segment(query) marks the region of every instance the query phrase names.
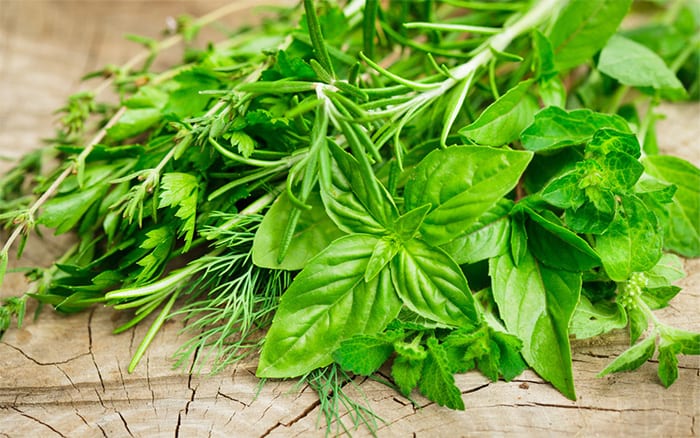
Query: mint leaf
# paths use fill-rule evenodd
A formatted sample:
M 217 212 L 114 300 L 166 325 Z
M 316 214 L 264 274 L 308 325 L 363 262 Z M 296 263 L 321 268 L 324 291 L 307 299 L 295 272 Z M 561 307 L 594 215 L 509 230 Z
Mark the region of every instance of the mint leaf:
M 404 396 L 408 396 L 418 384 L 418 383 L 421 378 L 424 359 L 412 359 L 399 354 L 394 360 L 391 369 L 391 375 L 399 389 L 399 390 Z
M 393 347 L 391 343 L 376 336 L 372 336 L 360 335 L 341 342 L 339 347 L 333 353 L 333 360 L 340 365 L 343 369 L 359 375 L 368 376 L 377 371 L 388 359 L 393 352 Z
M 464 410 L 465 407 L 462 399 L 460 390 L 456 387 L 454 377 L 450 369 L 446 354 L 442 345 L 438 343 L 437 339 L 430 337 L 427 342 L 428 354 L 424 363 L 421 377 L 418 385 L 421 393 L 425 396 L 439 405 L 458 410 Z

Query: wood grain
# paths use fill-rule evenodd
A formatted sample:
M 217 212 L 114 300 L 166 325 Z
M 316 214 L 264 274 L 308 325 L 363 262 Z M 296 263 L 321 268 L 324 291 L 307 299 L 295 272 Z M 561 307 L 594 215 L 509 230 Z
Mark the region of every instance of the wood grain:
M 54 436 L 71 437 L 272 436 L 324 436 L 318 422 L 319 404 L 315 393 L 292 382 L 272 381 L 261 387 L 254 375 L 255 362 L 245 363 L 216 376 L 190 374 L 186 368 L 173 370 L 171 356 L 181 342 L 179 321 L 168 322 L 133 375 L 126 372 L 127 364 L 147 326 L 115 337 L 110 331 L 125 321 L 124 317 L 100 306 L 87 312 L 67 317 L 45 310 L 38 321 L 29 321 L 23 328 L 9 331 L 0 344 L 0 437 Z M 625 335 L 618 333 L 594 342 L 574 343 L 574 364 L 578 401 L 567 400 L 530 371 L 511 382 L 490 383 L 476 372 L 456 377 L 467 407 L 465 412 L 448 411 L 416 395 L 417 407 L 376 381 L 358 379 L 357 383 L 370 404 L 387 423 L 380 425 L 379 437 L 402 437 L 531 435 L 536 436 L 695 436 L 700 429 L 700 358 L 682 357 L 679 381 L 668 390 L 657 383 L 655 363 L 647 363 L 637 372 L 598 378 L 594 375 L 625 347 Z M 192 1 L 100 0 L 0 0 L 0 156 L 13 158 L 41 145 L 41 139 L 52 134 L 53 110 L 61 106 L 67 96 L 85 86 L 77 80 L 85 73 L 111 63 L 123 63 L 140 49 L 122 38 L 126 32 L 156 37 L 166 18 L 186 11 L 196 16 L 226 2 L 209 0 Z M 661 148 L 700 164 L 700 105 L 662 106 L 668 117 L 659 126 Z M 663 320 L 686 329 L 700 330 L 700 261 L 690 261 L 686 267 L 690 274 L 681 284 L 685 289 L 671 306 L 659 314 Z M 47 263 L 67 245 L 71 237 L 33 239 L 23 260 L 11 262 L 16 266 Z M 11 274 L 0 292 L 0 297 L 21 293 L 27 285 L 20 274 Z M 0 172 L 10 165 L 0 161 Z M 246 20 L 245 15 L 228 19 Z

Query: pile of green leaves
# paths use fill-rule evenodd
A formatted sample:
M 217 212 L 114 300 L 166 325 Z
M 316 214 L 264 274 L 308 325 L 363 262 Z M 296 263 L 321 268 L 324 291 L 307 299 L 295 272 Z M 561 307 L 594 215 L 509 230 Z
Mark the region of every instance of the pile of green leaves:
M 680 291 L 673 283 L 684 276 L 680 257 L 700 256 L 700 169 L 685 160 L 658 154 L 655 107 L 661 102 L 699 99 L 700 6 L 682 0 L 645 2 L 647 22 L 621 30 L 632 0 L 432 1 L 304 1 L 300 7 L 278 10 L 274 19 L 233 31 L 224 41 L 199 50 L 190 41 L 203 21 L 181 19 L 179 31 L 187 44 L 182 63 L 162 72 L 130 66 L 105 69 L 122 99 L 118 105 L 97 102 L 97 93 L 77 93 L 62 110 L 62 126 L 50 148 L 30 154 L 0 181 L 0 218 L 16 230 L 0 254 L 4 273 L 11 244 L 41 225 L 79 239 L 50 269 L 32 268 L 33 289 L 0 307 L 0 332 L 7 330 L 13 317 L 21 320 L 28 297 L 64 312 L 76 312 L 98 303 L 133 312 L 133 320 L 115 331 L 125 331 L 155 312 L 150 329 L 130 365 L 134 368 L 165 319 L 180 316 L 190 337 L 175 356 L 219 370 L 251 354 L 259 355 L 257 374 L 262 378 L 304 377 L 325 398 L 336 397 L 371 428 L 368 412 L 344 397 L 342 388 L 354 375 L 369 376 L 386 366 L 397 390 L 409 397 L 415 389 L 444 407 L 465 409 L 453 374 L 477 369 L 489 378 L 511 380 L 529 366 L 568 398 L 575 398 L 570 341 L 628 328 L 632 345 L 600 373 L 637 369 L 658 351 L 660 381 L 667 387 L 677 378 L 677 355 L 700 354 L 700 335 L 668 326 L 654 315 Z M 59 168 L 42 175 L 41 162 L 52 153 L 62 159 Z M 141 38 L 154 58 L 163 46 Z M 337 403 L 322 407 L 329 419 L 339 415 Z

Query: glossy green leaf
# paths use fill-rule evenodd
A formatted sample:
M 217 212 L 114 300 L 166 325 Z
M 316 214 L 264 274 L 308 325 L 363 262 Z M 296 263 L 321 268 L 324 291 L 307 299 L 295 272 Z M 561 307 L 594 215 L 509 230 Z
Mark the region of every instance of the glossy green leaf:
M 637 306 L 631 306 L 626 308 L 628 315 L 629 325 L 630 341 L 630 345 L 634 344 L 642 336 L 649 326 L 649 322 L 645 313 Z
M 428 319 L 448 326 L 465 327 L 471 327 L 479 322 L 480 317 L 466 279 L 458 265 L 443 251 L 437 248 L 430 247 L 427 243 L 419 240 L 406 241 L 392 261 L 391 268 L 392 279 L 397 293 L 407 308 L 416 313 Z
M 586 195 L 589 199 L 577 208 L 568 208 L 565 213 L 565 221 L 569 228 L 579 233 L 592 234 L 602 234 L 608 229 L 615 218 L 616 212 L 616 202 L 614 194 L 608 190 L 602 190 L 594 187 L 586 190 Z
M 623 19 L 628 13 L 632 0 L 573 0 L 566 3 L 564 7 L 559 13 L 555 22 L 548 36 L 554 48 L 556 65 L 559 70 L 569 69 L 587 61 L 599 50 L 604 47 L 607 41 L 616 31 Z
M 529 247 L 535 257 L 547 266 L 574 272 L 583 272 L 601 265 L 600 258 L 587 242 L 580 237 L 563 226 L 556 217 L 548 219 L 528 207 L 526 211 L 530 219 L 527 223 L 526 228 L 528 236 Z
M 549 151 L 571 146 L 584 144 L 588 142 L 599 129 L 608 128 L 623 132 L 630 132 L 627 122 L 619 116 L 599 113 L 586 109 L 579 109 L 567 111 L 560 108 L 550 106 L 535 114 L 534 122 L 521 133 L 521 140 L 524 148 L 533 151 Z
M 474 122 L 459 131 L 460 135 L 478 144 L 497 147 L 508 144 L 518 139 L 521 131 L 531 124 L 538 107 L 533 98 L 527 94 L 534 80 L 526 80 L 512 88 L 485 109 Z
M 508 251 L 510 234 L 510 220 L 508 216 L 513 204 L 511 200 L 501 200 L 490 209 L 483 214 L 465 230 L 465 234 L 451 241 L 440 246 L 449 255 L 460 265 L 473 263 L 503 254 Z
M 317 256 L 309 261 L 307 265 L 297 276 L 282 297 L 271 327 L 266 336 L 256 374 L 260 377 L 278 378 L 299 376 L 332 362 L 332 352 L 336 350 L 341 342 L 355 335 L 376 333 L 382 330 L 399 312 L 401 303 L 392 286 L 388 270 L 383 270 L 372 282 L 364 282 L 364 276 L 370 256 L 379 238 L 367 235 L 350 235 L 336 240 Z
M 675 344 L 666 344 L 663 340 L 658 349 L 659 353 L 657 359 L 659 364 L 657 374 L 662 384 L 667 388 L 673 384 L 678 379 L 678 359 L 676 353 L 677 348 Z
M 108 183 L 93 185 L 72 193 L 53 198 L 47 201 L 39 218 L 38 222 L 50 228 L 54 228 L 57 235 L 71 230 L 81 219 L 89 209 L 103 198 L 108 188 Z
M 284 191 L 272 205 L 265 215 L 255 235 L 253 246 L 253 262 L 260 267 L 272 269 L 300 270 L 305 267 L 309 260 L 326 248 L 331 242 L 344 234 L 327 215 L 318 192 L 312 192 L 306 203 L 313 208 L 301 212 L 299 219 L 286 256 L 282 262 L 278 263 L 279 249 L 293 206 Z
M 430 203 L 434 207 L 424 220 L 421 230 L 422 237 L 433 245 L 440 245 L 451 241 L 459 237 L 501 198 L 513 189 L 530 161 L 532 154 L 527 152 L 469 146 L 453 146 L 446 149 L 433 151 L 415 167 L 406 185 L 404 192 L 406 208 L 410 209 Z
M 530 366 L 541 376 L 552 384 L 568 398 L 575 399 L 569 339 L 569 324 L 575 308 L 578 304 L 581 287 L 581 274 L 555 270 L 542 266 L 530 253 L 526 253 L 517 267 L 513 262 L 511 256 L 507 254 L 490 260 L 490 273 L 494 298 L 498 306 L 499 313 L 509 332 L 519 337 L 523 343 L 522 355 Z
M 635 370 L 651 358 L 656 348 L 655 337 L 650 336 L 625 351 L 603 369 L 598 375 L 598 378 L 614 372 Z
M 625 85 L 641 88 L 649 88 L 660 91 L 664 96 L 672 98 L 683 98 L 686 94 L 683 85 L 672 70 L 668 67 L 661 57 L 645 46 L 618 34 L 611 37 L 601 52 L 597 66 L 600 71 Z
M 652 268 L 661 258 L 662 252 L 663 236 L 655 215 L 637 197 L 624 197 L 622 201 L 620 208 L 609 228 L 596 239 L 596 249 L 610 278 L 616 281 L 626 281 L 633 272 L 642 272 Z
M 644 157 L 643 163 L 646 170 L 650 175 L 677 186 L 677 190 L 673 199 L 673 203 L 667 206 L 669 213 L 669 222 L 665 227 L 664 247 L 687 257 L 700 257 L 700 169 L 685 160 L 676 157 L 656 155 Z
M 383 236 L 376 244 L 370 257 L 364 278 L 366 282 L 373 280 L 391 261 L 401 248 L 401 242 L 392 236 Z

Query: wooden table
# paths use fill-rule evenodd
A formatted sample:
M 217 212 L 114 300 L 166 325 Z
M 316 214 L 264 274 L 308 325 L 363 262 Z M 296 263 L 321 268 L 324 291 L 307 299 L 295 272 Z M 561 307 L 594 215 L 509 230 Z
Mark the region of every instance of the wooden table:
M 190 374 L 187 368 L 173 370 L 171 356 L 181 341 L 178 322 L 167 323 L 135 372 L 127 375 L 126 366 L 147 325 L 115 337 L 109 332 L 125 318 L 102 306 L 71 317 L 45 310 L 38 321 L 28 321 L 22 329 L 9 330 L 0 344 L 0 437 L 165 436 L 323 436 L 318 427 L 318 401 L 314 392 L 290 382 L 269 382 L 260 389 L 254 376 L 255 362 L 244 363 L 216 376 Z M 668 390 L 657 383 L 655 363 L 646 363 L 639 371 L 598 379 L 594 375 L 625 347 L 626 337 L 618 333 L 592 343 L 575 342 L 573 359 L 579 397 L 575 402 L 567 400 L 530 371 L 511 382 L 490 383 L 476 372 L 456 377 L 468 409 L 464 412 L 447 411 L 416 395 L 420 409 L 380 384 L 367 380 L 359 383 L 371 406 L 387 421 L 379 429 L 379 436 L 499 436 L 507 434 L 546 436 L 692 436 L 700 431 L 700 357 L 681 357 L 679 381 Z M 124 62 L 140 49 L 121 38 L 126 32 L 156 37 L 165 24 L 165 17 L 187 12 L 198 16 L 226 2 L 210 0 L 0 0 L 0 156 L 15 157 L 41 145 L 41 138 L 52 135 L 52 111 L 61 106 L 67 96 L 81 88 L 80 77 L 107 64 Z M 668 118 L 659 125 L 661 147 L 700 165 L 700 105 L 663 106 Z M 700 331 L 700 262 L 687 262 L 689 277 L 680 284 L 686 289 L 659 317 L 682 328 Z M 24 258 L 11 266 L 46 264 L 64 248 L 71 237 L 32 239 Z M 20 274 L 10 274 L 1 290 L 0 297 L 20 294 L 27 285 Z M 10 167 L 0 160 L 0 172 Z

